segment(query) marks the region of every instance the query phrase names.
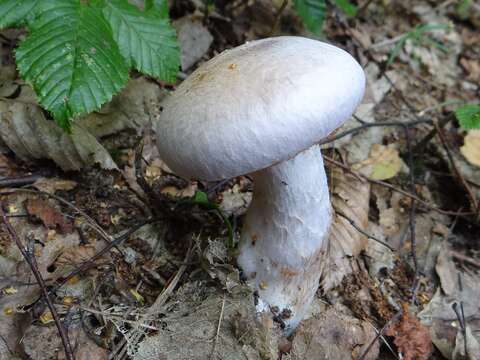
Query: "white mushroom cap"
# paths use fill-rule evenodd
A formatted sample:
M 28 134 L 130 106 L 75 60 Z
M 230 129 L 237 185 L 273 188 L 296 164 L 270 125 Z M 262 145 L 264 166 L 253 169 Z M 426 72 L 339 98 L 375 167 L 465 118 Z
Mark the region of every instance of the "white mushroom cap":
M 320 141 L 349 118 L 363 97 L 365 82 L 364 72 L 355 59 L 346 52 L 329 44 L 305 38 L 285 36 L 253 41 L 224 52 L 202 65 L 178 87 L 176 91 L 164 101 L 162 114 L 157 124 L 157 144 L 163 159 L 173 171 L 184 177 L 217 180 L 254 172 L 290 158 Z

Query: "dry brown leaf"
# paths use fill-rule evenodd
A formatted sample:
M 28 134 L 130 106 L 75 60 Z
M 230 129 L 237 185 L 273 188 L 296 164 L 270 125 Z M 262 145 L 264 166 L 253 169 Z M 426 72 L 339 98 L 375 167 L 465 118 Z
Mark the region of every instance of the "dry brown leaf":
M 350 223 L 348 219 L 352 220 L 356 226 L 362 229 L 366 229 L 368 225 L 368 218 L 370 191 L 370 183 L 364 182 L 336 167 L 332 169 L 332 202 L 336 215 L 333 222 L 329 239 L 329 247 L 328 268 L 326 269 L 322 283 L 323 288 L 327 290 L 339 284 L 344 276 L 352 272 L 350 262 L 352 257 L 357 255 L 366 248 L 368 241 L 367 237 L 363 235 Z
M 47 228 L 52 229 L 59 229 L 61 233 L 67 234 L 72 233 L 73 229 L 73 224 L 65 218 L 63 214 L 46 200 L 37 198 L 35 199 L 27 199 L 25 203 L 26 209 L 29 215 L 39 218 Z
M 84 167 L 98 164 L 105 169 L 117 169 L 117 166 L 106 149 L 101 145 L 93 135 L 77 122 L 73 123 L 71 133 L 67 133 L 54 122 L 46 119 L 40 107 L 34 104 L 16 100 L 0 99 L 0 140 L 19 157 L 25 160 L 51 159 L 64 170 L 79 170 Z
M 472 81 L 476 81 L 474 82 L 480 81 L 480 62 L 476 59 L 469 59 L 462 57 L 459 62 L 460 64 L 468 74 L 468 78 Z
M 432 351 L 432 344 L 428 328 L 421 324 L 417 317 L 409 313 L 408 304 L 403 304 L 403 313 L 400 321 L 391 326 L 387 331 L 386 334 L 394 337 L 394 342 L 400 352 L 402 353 L 405 360 L 411 360 L 415 359 L 420 360 L 424 360 L 428 359 L 430 354 Z
M 470 130 L 464 139 L 464 145 L 460 149 L 461 152 L 466 159 L 472 164 L 480 167 L 480 129 L 473 129 L 475 130 Z
M 87 261 L 97 253 L 96 245 L 89 245 L 78 246 L 69 248 L 64 251 L 55 262 L 58 265 L 77 265 Z
M 314 317 L 301 322 L 293 339 L 292 350 L 290 355 L 292 360 L 315 359 L 343 360 L 348 359 L 358 359 L 364 353 L 370 342 L 375 336 L 375 331 L 373 327 L 365 321 L 360 320 L 352 316 L 345 307 L 336 303 L 335 306 L 329 306 L 326 310 L 321 312 Z M 379 351 L 379 342 L 375 342 L 364 358 L 366 360 L 371 360 L 378 359 Z
M 68 191 L 74 189 L 77 185 L 76 181 L 62 179 L 58 178 L 41 178 L 35 182 L 32 186 L 41 191 L 46 192 L 53 195 L 56 191 Z
M 359 163 L 354 164 L 352 168 L 369 177 L 376 180 L 384 180 L 389 179 L 397 175 L 402 168 L 403 162 L 399 155 L 398 150 L 390 145 L 387 146 L 379 144 L 373 144 L 370 150 L 369 158 Z

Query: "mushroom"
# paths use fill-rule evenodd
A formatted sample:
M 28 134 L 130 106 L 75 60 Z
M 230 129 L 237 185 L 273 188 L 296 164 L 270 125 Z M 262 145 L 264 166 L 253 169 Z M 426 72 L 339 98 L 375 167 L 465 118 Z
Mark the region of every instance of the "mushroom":
M 365 82 L 364 71 L 351 55 L 337 47 L 318 41 L 300 37 L 286 36 L 253 41 L 222 53 L 199 67 L 163 102 L 162 112 L 156 124 L 157 144 L 161 157 L 175 173 L 186 178 L 196 178 L 211 181 L 249 174 L 254 182 L 253 199 L 245 217 L 239 245 L 238 263 L 247 281 L 255 291 L 257 312 L 270 314 L 284 325 L 287 333 L 291 332 L 306 314 L 319 285 L 331 221 L 331 209 L 328 186 L 321 153 L 318 143 L 349 118 L 363 97 Z

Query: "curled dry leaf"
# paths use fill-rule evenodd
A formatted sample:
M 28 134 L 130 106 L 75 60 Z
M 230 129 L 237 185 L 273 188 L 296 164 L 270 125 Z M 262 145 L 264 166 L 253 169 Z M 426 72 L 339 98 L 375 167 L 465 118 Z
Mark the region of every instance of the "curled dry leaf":
M 72 124 L 71 134 L 67 133 L 52 121 L 47 120 L 40 108 L 36 105 L 18 101 L 0 99 L 0 140 L 8 146 L 16 155 L 25 160 L 46 159 L 51 159 L 64 170 L 79 170 L 86 166 L 98 164 L 105 169 L 116 169 L 117 167 L 110 155 L 94 136 L 77 123 Z
M 428 359 L 430 354 L 432 351 L 432 344 L 428 328 L 421 324 L 417 317 L 409 313 L 408 305 L 404 304 L 403 307 L 403 313 L 400 321 L 391 326 L 387 331 L 386 334 L 394 337 L 394 342 L 400 352 L 402 353 L 405 360 L 411 360 L 415 359 L 420 360 L 424 360 Z
M 391 145 L 386 146 L 379 144 L 373 144 L 370 150 L 369 158 L 352 166 L 354 170 L 356 170 L 369 177 L 376 180 L 384 180 L 389 179 L 397 175 L 403 166 L 403 162 L 399 155 L 398 151 Z
M 464 140 L 464 145 L 460 149 L 463 156 L 472 164 L 480 167 L 480 130 L 475 129 L 470 131 L 469 131 Z
M 74 189 L 77 185 L 76 181 L 62 179 L 58 178 L 41 178 L 35 182 L 32 186 L 41 191 L 45 192 L 53 195 L 56 191 L 68 191 Z
M 65 234 L 72 233 L 73 229 L 73 224 L 65 218 L 63 214 L 57 209 L 51 205 L 49 201 L 39 198 L 32 199 L 27 199 L 25 203 L 26 209 L 29 215 L 35 217 L 39 218 L 47 228 L 52 229 L 56 229 L 60 230 L 60 232 Z
M 352 257 L 357 255 L 367 247 L 367 237 L 359 232 L 349 221 L 350 220 L 359 228 L 365 230 L 368 225 L 369 197 L 370 197 L 370 183 L 362 181 L 349 174 L 345 173 L 337 167 L 332 168 L 332 203 L 336 214 L 334 218 L 329 239 L 329 246 L 328 267 L 324 273 L 322 284 L 324 291 L 334 287 L 340 283 L 345 275 L 351 274 L 352 270 L 350 263 Z

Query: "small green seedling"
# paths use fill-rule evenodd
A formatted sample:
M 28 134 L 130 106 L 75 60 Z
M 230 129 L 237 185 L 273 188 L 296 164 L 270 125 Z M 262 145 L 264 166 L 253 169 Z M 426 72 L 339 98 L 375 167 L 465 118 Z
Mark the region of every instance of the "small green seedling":
M 446 47 L 440 42 L 431 36 L 430 33 L 435 30 L 447 30 L 449 27 L 449 25 L 443 24 L 420 24 L 410 31 L 399 37 L 390 53 L 389 57 L 387 61 L 387 68 L 395 60 L 404 46 L 409 40 L 412 41 L 413 45 L 421 45 L 423 44 L 432 46 L 444 52 L 448 51 Z
M 228 247 L 233 250 L 234 246 L 233 228 L 228 218 L 223 212 L 218 205 L 208 200 L 207 193 L 200 191 L 196 191 L 191 201 L 195 204 L 199 205 L 209 210 L 215 211 L 219 216 L 227 227 L 228 237 Z
M 467 104 L 460 107 L 455 110 L 455 115 L 462 129 L 468 130 L 473 129 L 480 129 L 480 104 Z
M 315 34 L 320 34 L 321 32 L 326 15 L 327 9 L 326 0 L 294 0 L 294 7 L 308 30 Z M 355 17 L 358 8 L 347 0 L 335 0 L 332 2 L 349 17 Z

